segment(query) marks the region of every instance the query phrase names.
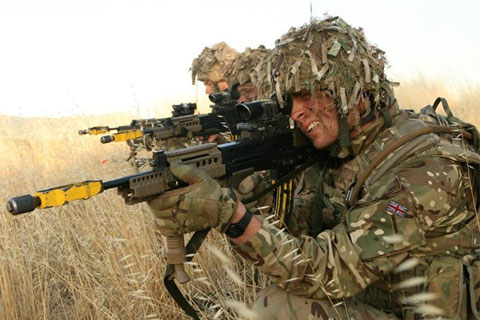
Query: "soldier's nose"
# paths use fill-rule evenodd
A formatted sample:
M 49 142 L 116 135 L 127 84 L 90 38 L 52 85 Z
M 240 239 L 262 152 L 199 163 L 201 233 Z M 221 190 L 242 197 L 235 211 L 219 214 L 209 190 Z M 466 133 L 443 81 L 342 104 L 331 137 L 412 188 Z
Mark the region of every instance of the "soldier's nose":
M 295 121 L 301 121 L 305 116 L 306 112 L 302 109 L 295 110 L 295 108 L 293 108 L 291 114 L 291 118 Z

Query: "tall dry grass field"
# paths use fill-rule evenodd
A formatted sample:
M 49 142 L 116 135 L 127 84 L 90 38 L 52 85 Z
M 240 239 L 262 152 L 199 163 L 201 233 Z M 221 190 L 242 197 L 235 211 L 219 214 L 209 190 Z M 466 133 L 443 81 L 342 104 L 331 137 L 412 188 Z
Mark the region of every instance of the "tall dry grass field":
M 77 130 L 96 125 L 112 126 L 129 123 L 132 118 L 126 114 L 55 119 L 34 119 L 0 116 L 0 172 L 2 179 L 0 194 L 0 260 L 0 319 L 187 319 L 166 292 L 162 282 L 165 266 L 164 247 L 154 234 L 152 216 L 145 205 L 126 206 L 118 195 L 112 189 L 86 201 L 75 201 L 63 207 L 35 211 L 21 216 L 13 217 L 4 209 L 7 198 L 47 188 L 90 179 L 107 180 L 133 173 L 133 170 L 125 160 L 129 152 L 125 144 L 100 145 L 97 136 L 78 136 Z M 207 319 L 236 319 L 244 311 L 242 303 L 249 304 L 267 280 L 263 277 L 253 282 L 253 268 L 236 258 L 223 237 L 212 233 L 187 270 L 195 279 L 182 288 L 202 310 L 200 315 Z M 477 113 L 480 94 L 480 87 L 465 87 L 455 92 L 442 83 L 419 80 L 402 83 L 396 94 L 403 108 L 418 108 L 432 102 L 440 94 L 448 99 L 455 114 L 479 126 L 480 119 Z
M 396 88 L 395 93 L 396 97 L 399 102 L 401 108 L 406 109 L 413 109 L 418 111 L 424 106 L 433 103 L 438 96 L 446 98 L 454 115 L 465 121 L 480 127 L 480 84 L 469 84 L 461 85 L 448 83 L 444 81 L 429 80 L 421 75 L 416 76 L 418 77 L 408 79 L 400 80 L 400 86 Z M 437 108 L 437 112 L 443 113 L 441 105 Z
M 126 144 L 101 145 L 98 136 L 79 136 L 76 131 L 96 124 L 113 126 L 130 123 L 131 117 L 124 115 L 100 116 L 53 119 L 30 119 L 0 116 L 0 171 L 3 183 L 0 193 L 1 216 L 0 221 L 0 319 L 186 319 L 162 286 L 165 267 L 163 244 L 155 238 L 152 215 L 145 205 L 126 206 L 121 198 L 112 189 L 86 201 L 75 201 L 63 207 L 40 210 L 14 218 L 5 210 L 7 198 L 55 186 L 92 179 L 111 180 L 134 172 L 125 159 L 130 155 Z M 258 289 L 248 285 L 253 269 L 236 261 L 224 238 L 211 235 L 206 242 L 221 249 L 228 258 L 226 263 L 210 252 L 203 249 L 188 268 L 196 279 L 184 287 L 185 291 L 197 304 L 204 304 L 202 315 L 206 318 L 235 319 L 234 313 L 226 310 L 228 301 L 250 302 Z M 227 276 L 227 271 L 240 275 L 240 280 Z

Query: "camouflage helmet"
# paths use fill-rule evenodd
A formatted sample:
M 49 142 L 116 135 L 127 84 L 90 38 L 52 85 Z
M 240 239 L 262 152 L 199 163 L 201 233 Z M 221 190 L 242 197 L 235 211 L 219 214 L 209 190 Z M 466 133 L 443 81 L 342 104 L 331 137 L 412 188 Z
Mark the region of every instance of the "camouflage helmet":
M 256 49 L 246 48 L 245 51 L 238 55 L 227 70 L 225 74 L 228 83 L 232 85 L 237 84 L 242 85 L 251 83 L 256 85 L 256 68 L 262 60 L 271 50 L 267 49 L 262 44 Z
M 226 70 L 237 56 L 238 52 L 229 46 L 225 42 L 221 42 L 210 47 L 205 47 L 199 56 L 193 60 L 192 65 L 190 69 L 192 73 L 192 84 L 195 84 L 195 77 L 198 77 L 198 81 L 210 81 L 214 83 L 217 83 L 221 81 L 226 80 L 225 75 Z
M 281 39 L 276 41 L 276 46 L 258 69 L 257 75 L 262 95 L 268 96 L 275 92 L 280 101 L 284 95 L 305 91 L 310 92 L 313 98 L 318 90 L 329 92 L 333 98 L 339 114 L 342 118 L 360 101 L 364 101 L 368 113 L 373 108 L 372 104 L 377 108 L 390 107 L 394 102 L 394 96 L 391 84 L 385 75 L 384 69 L 387 62 L 383 51 L 368 43 L 361 28 L 357 29 L 352 27 L 338 17 L 331 17 L 321 21 L 315 20 L 303 27 L 290 29 Z

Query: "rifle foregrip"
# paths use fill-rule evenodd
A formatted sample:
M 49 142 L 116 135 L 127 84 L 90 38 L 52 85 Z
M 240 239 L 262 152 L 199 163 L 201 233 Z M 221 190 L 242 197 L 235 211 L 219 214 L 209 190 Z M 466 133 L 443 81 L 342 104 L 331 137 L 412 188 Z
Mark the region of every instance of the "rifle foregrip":
M 178 282 L 182 284 L 188 282 L 190 279 L 184 268 L 185 256 L 184 238 L 183 235 L 181 236 L 166 237 L 167 251 L 167 263 L 174 265 L 174 271 L 173 276 Z
M 16 215 L 33 211 L 33 210 L 39 206 L 40 206 L 40 199 L 31 195 L 25 195 L 16 197 L 9 199 L 6 206 L 7 207 L 7 211 L 13 215 Z

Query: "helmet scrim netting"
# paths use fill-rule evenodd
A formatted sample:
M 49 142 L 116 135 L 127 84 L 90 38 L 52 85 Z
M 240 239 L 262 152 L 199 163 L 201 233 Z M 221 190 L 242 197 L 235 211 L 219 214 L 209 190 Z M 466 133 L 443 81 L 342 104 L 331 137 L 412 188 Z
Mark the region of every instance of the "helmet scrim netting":
M 378 108 L 390 107 L 394 102 L 394 97 L 392 88 L 384 73 L 384 69 L 387 62 L 383 51 L 368 43 L 361 28 L 357 29 L 352 27 L 337 16 L 320 21 L 316 20 L 300 28 L 292 28 L 276 42 L 276 47 L 257 68 L 257 81 L 260 87 L 260 94 L 266 97 L 274 93 L 281 99 L 284 95 L 308 91 L 314 98 L 318 90 L 329 92 L 334 99 L 336 107 L 340 114 L 345 115 L 360 101 L 364 101 L 367 108 L 367 113 L 372 110 L 371 102 Z
M 214 83 L 217 83 L 221 81 L 226 81 L 225 74 L 226 69 L 228 69 L 239 53 L 224 42 L 221 42 L 211 47 L 205 47 L 199 56 L 193 60 L 190 70 L 192 73 L 192 84 L 195 84 L 195 79 L 197 76 L 199 81 L 210 81 Z
M 257 49 L 246 48 L 244 52 L 238 55 L 228 69 L 225 74 L 227 81 L 230 85 L 239 84 L 239 85 L 250 84 L 256 84 L 256 68 L 259 64 L 271 50 L 267 49 L 261 44 Z

